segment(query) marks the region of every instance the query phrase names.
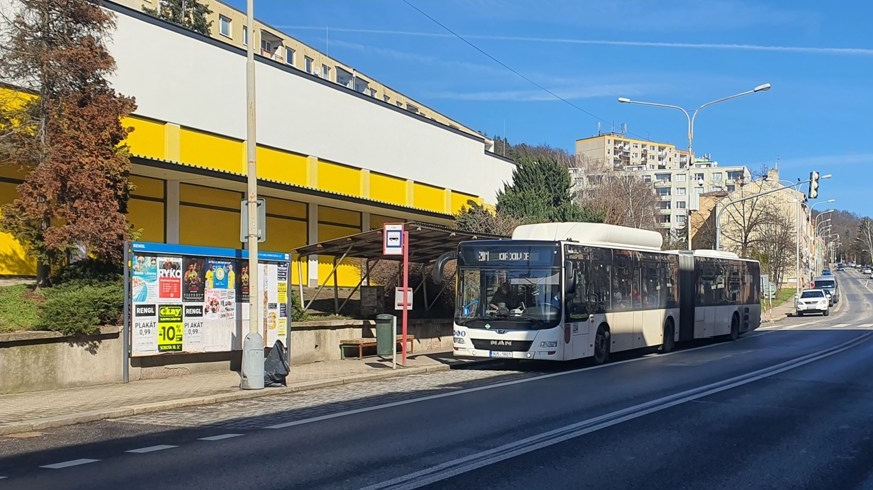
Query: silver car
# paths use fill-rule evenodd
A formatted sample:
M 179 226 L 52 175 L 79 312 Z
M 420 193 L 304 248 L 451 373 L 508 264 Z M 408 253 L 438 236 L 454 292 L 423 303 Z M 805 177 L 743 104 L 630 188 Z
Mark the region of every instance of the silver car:
M 795 300 L 795 307 L 797 316 L 802 316 L 806 313 L 820 313 L 824 316 L 828 316 L 830 303 L 829 297 L 823 289 L 808 289 L 801 292 L 799 296 Z

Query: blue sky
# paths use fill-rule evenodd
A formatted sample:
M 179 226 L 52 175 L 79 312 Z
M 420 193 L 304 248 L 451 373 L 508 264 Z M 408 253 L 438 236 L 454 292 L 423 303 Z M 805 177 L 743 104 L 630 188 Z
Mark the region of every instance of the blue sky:
M 819 200 L 836 199 L 836 203 L 816 206 L 816 211 L 832 207 L 868 217 L 873 164 L 873 41 L 869 19 L 873 18 L 873 3 L 850 0 L 770 0 L 402 0 L 255 0 L 256 18 L 440 112 L 490 136 L 506 136 L 511 143 L 544 144 L 573 152 L 575 140 L 614 130 L 626 124 L 628 136 L 688 147 L 687 120 L 679 110 L 617 103 L 617 97 L 681 106 L 690 113 L 705 103 L 770 83 L 773 89 L 711 105 L 699 111 L 694 126 L 694 154 L 709 154 L 721 165 L 747 165 L 754 173 L 779 165 L 781 180 L 807 180 L 811 169 L 834 177 L 821 183 Z M 225 1 L 244 12 L 246 0 Z

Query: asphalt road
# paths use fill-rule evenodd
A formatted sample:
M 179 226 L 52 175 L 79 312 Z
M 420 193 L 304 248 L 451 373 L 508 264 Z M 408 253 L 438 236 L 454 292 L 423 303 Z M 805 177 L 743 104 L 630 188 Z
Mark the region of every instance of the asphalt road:
M 792 317 L 747 335 L 736 342 L 702 342 L 666 355 L 634 353 L 597 368 L 581 363 L 562 365 L 491 366 L 367 383 L 63 428 L 0 447 L 0 488 L 150 488 L 306 488 L 478 488 L 572 489 L 593 488 L 785 488 L 824 489 L 873 488 L 873 294 L 860 276 L 850 271 L 840 276 L 843 298 L 829 317 Z

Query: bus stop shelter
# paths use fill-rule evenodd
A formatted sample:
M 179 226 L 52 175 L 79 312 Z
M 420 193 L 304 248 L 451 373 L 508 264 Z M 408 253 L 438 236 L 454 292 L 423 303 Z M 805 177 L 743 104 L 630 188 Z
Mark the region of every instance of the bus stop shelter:
M 299 256 L 298 273 L 301 303 L 305 312 L 332 281 L 334 296 L 334 313 L 339 314 L 351 298 L 369 278 L 371 268 L 382 260 L 402 262 L 402 256 L 394 255 L 383 255 L 383 229 L 378 229 L 347 236 L 323 241 L 298 248 L 292 251 Z M 506 239 L 506 236 L 462 231 L 419 222 L 403 222 L 404 230 L 408 232 L 408 257 L 410 263 L 429 264 L 434 262 L 442 253 L 456 251 L 459 243 L 463 241 L 489 239 Z M 303 279 L 302 266 L 304 259 L 314 255 L 333 256 L 332 270 L 318 288 L 314 296 L 308 303 L 303 301 Z M 350 293 L 340 302 L 337 269 L 346 260 L 353 258 L 363 260 L 361 278 Z M 445 284 L 430 300 L 426 286 L 426 281 L 422 281 L 413 288 L 413 294 L 423 288 L 425 311 L 430 309 L 445 289 Z

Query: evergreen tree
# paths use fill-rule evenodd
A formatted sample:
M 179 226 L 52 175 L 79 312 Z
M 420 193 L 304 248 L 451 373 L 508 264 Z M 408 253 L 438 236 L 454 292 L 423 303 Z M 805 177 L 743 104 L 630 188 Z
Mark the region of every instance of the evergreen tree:
M 602 222 L 602 216 L 586 208 L 581 207 L 573 202 L 572 183 L 568 168 L 560 163 L 553 157 L 545 156 L 535 159 L 528 155 L 522 155 L 516 162 L 512 183 L 506 183 L 504 190 L 497 194 L 497 210 L 515 218 L 521 219 L 529 223 L 544 222 L 579 221 L 586 222 Z
M 201 34 L 208 35 L 213 21 L 207 19 L 212 12 L 206 5 L 200 3 L 196 0 L 160 0 L 159 4 L 156 8 L 142 7 L 143 12 L 158 18 L 165 20 Z
M 9 41 L 0 47 L 0 78 L 23 94 L 15 104 L 0 104 L 0 162 L 17 166 L 26 172 L 25 181 L 19 185 L 17 199 L 3 206 L 0 229 L 10 233 L 23 244 L 37 261 L 37 285 L 47 284 L 51 266 L 61 264 L 74 251 L 85 252 L 101 261 L 120 263 L 124 244 L 131 234 L 125 215 L 130 186 L 128 182 L 129 164 L 127 149 L 122 144 L 130 130 L 119 122 L 135 109 L 134 99 L 116 94 L 106 78 L 115 69 L 115 63 L 102 41 L 115 26 L 112 14 L 91 0 L 17 0 L 19 8 L 12 19 L 3 19 L 3 37 Z

